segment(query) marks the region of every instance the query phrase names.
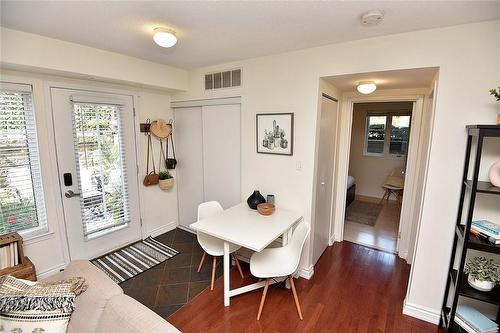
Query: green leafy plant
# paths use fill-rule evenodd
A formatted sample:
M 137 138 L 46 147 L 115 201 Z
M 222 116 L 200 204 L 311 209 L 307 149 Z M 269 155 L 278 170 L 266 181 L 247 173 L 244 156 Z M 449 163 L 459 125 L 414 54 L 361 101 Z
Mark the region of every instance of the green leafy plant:
M 490 94 L 491 95 L 495 97 L 497 101 L 500 101 L 500 87 L 499 87 L 489 90 Z
M 160 180 L 164 180 L 169 179 L 174 177 L 169 173 L 169 171 L 167 170 L 165 171 L 160 171 L 158 175 Z
M 500 281 L 500 264 L 495 263 L 493 259 L 487 259 L 484 257 L 475 257 L 465 264 L 464 272 L 468 274 L 472 277 L 477 280 L 484 281 L 489 281 L 499 285 Z

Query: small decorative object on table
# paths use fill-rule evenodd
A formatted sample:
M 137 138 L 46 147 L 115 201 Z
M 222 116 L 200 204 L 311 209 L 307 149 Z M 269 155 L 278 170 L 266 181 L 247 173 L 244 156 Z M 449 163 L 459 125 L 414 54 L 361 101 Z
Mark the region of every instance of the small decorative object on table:
M 165 190 L 163 191 L 170 190 L 174 185 L 174 179 L 172 175 L 170 174 L 168 170 L 164 170 L 166 171 L 160 171 L 159 174 L 159 185 L 160 189 Z
M 275 196 L 270 194 L 266 196 L 268 197 L 267 198 L 266 202 L 269 204 L 275 204 Z
M 500 87 L 498 87 L 493 89 L 492 89 L 489 91 L 492 96 L 494 96 L 497 101 L 498 102 L 500 102 Z M 497 119 L 496 124 L 499 125 L 500 125 L 500 109 L 497 115 Z M 500 108 L 500 103 L 497 103 L 498 105 L 499 110 Z
M 258 204 L 265 203 L 266 201 L 264 197 L 262 196 L 258 190 L 254 190 L 254 191 L 251 196 L 247 199 L 247 203 L 250 208 L 255 210 L 256 209 Z
M 500 187 L 500 161 L 497 161 L 490 167 L 489 172 L 489 179 L 492 185 L 496 187 Z
M 465 265 L 464 272 L 468 274 L 468 282 L 471 287 L 480 291 L 491 291 L 496 285 L 500 283 L 500 264 L 495 263 L 493 259 L 487 259 L 484 257 L 474 257 Z
M 260 214 L 266 216 L 271 215 L 274 213 L 275 209 L 275 205 L 273 204 L 266 203 L 262 203 L 257 205 L 257 209 Z

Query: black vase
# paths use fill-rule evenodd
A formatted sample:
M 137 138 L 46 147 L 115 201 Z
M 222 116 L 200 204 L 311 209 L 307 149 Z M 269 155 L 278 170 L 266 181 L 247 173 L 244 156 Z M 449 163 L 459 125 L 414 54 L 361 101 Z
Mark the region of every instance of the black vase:
M 247 203 L 250 208 L 255 210 L 257 209 L 257 205 L 261 203 L 265 203 L 266 201 L 264 197 L 262 196 L 258 190 L 255 190 L 251 196 L 247 199 Z

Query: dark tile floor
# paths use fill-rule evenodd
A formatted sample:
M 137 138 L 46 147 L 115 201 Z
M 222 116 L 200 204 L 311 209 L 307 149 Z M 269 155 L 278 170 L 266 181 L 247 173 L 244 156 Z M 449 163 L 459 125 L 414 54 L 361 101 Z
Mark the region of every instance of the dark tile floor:
M 154 238 L 166 245 L 170 246 L 180 252 L 178 255 L 153 268 L 142 273 L 135 277 L 120 284 L 126 294 L 135 299 L 165 318 L 176 311 L 210 285 L 211 273 L 211 257 L 206 258 L 202 269 L 198 274 L 197 270 L 203 251 L 199 245 L 195 235 L 180 229 L 176 229 Z M 221 276 L 223 271 L 222 262 L 222 258 L 218 258 L 217 264 L 216 277 Z

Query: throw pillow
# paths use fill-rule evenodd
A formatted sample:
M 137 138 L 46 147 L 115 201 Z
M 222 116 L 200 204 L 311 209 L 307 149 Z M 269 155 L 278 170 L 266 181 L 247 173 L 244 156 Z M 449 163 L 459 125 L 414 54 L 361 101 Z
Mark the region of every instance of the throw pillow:
M 65 333 L 71 314 L 74 310 L 75 306 L 75 296 L 86 290 L 85 280 L 80 277 L 66 280 L 50 282 L 43 282 L 39 283 L 18 279 L 11 276 L 0 277 L 0 326 L 3 326 L 4 332 L 27 333 Z

